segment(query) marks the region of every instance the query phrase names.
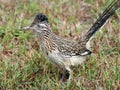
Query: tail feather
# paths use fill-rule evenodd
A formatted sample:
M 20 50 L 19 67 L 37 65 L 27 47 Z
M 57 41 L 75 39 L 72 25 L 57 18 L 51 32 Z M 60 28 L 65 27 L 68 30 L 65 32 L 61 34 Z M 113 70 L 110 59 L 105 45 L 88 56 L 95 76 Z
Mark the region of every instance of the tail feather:
M 80 40 L 80 44 L 82 41 L 82 44 L 86 44 L 95 33 L 102 27 L 105 23 L 115 12 L 120 6 L 120 0 L 114 0 L 104 11 L 100 16 L 89 30 L 85 36 L 83 38 L 81 42 Z

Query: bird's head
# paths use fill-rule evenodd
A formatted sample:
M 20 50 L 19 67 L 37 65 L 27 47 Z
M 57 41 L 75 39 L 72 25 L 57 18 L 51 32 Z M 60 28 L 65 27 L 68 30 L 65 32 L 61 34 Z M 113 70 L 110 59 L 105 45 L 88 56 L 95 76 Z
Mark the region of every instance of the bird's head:
M 47 16 L 41 13 L 40 13 L 36 15 L 31 25 L 29 26 L 24 27 L 23 29 L 26 30 L 34 30 L 38 32 L 41 32 L 38 30 L 41 30 L 39 29 L 47 26 L 45 25 L 49 23 L 48 20 Z

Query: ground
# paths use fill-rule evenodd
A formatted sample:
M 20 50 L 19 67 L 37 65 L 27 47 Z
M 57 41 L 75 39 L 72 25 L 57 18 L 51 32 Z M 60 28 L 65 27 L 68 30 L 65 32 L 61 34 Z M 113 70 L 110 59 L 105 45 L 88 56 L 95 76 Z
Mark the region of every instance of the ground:
M 39 39 L 37 35 L 30 31 L 25 33 L 21 28 L 30 24 L 34 18 L 37 13 L 43 13 L 48 16 L 51 26 L 54 32 L 58 35 L 65 38 L 77 40 L 79 36 L 83 36 L 92 25 L 98 17 L 103 11 L 113 0 L 1 0 L 0 3 L 0 90 L 67 90 L 107 90 L 120 90 L 120 27 L 120 10 L 117 11 L 115 15 L 111 18 L 109 20 L 103 28 L 96 34 L 91 43 L 92 47 L 91 49 L 94 53 L 86 62 L 81 65 L 74 68 L 74 75 L 71 83 L 61 82 L 59 78 L 61 71 L 55 64 L 50 62 L 41 52 L 40 43 Z

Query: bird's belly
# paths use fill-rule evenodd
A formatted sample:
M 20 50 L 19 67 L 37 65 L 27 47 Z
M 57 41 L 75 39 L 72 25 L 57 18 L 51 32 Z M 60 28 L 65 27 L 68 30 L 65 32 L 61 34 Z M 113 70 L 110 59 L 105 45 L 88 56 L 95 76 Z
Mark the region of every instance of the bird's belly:
M 72 56 L 70 59 L 71 64 L 72 66 L 79 65 L 85 61 L 86 60 L 86 56 Z
M 55 51 L 50 54 L 48 56 L 49 59 L 60 66 L 64 67 L 67 66 L 73 66 L 78 65 L 85 61 L 86 60 L 86 56 L 72 56 L 64 55 L 58 52 L 59 51 Z

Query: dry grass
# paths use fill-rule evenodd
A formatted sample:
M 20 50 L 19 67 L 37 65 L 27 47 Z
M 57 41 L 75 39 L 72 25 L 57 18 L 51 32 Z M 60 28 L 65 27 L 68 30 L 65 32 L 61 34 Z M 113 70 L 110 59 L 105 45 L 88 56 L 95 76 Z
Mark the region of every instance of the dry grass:
M 54 90 L 95 90 L 93 89 L 100 90 L 120 90 L 120 27 L 120 10 L 109 20 L 100 32 L 96 34 L 92 44 L 92 49 L 94 53 L 88 61 L 80 66 L 74 68 L 74 77 L 71 83 L 63 83 L 59 81 L 59 74 L 60 70 L 54 64 L 50 62 L 42 55 L 39 43 L 38 37 L 31 32 L 22 32 L 21 27 L 25 26 L 31 23 L 35 15 L 40 12 L 45 13 L 48 17 L 50 22 L 53 29 L 56 34 L 66 38 L 78 39 L 76 38 L 80 35 L 83 36 L 94 22 L 98 16 L 111 1 L 112 0 L 88 0 L 84 1 L 78 0 L 52 0 L 54 1 L 48 0 L 20 0 L 7 0 L 3 1 L 1 0 L 0 3 L 0 89 L 3 90 L 20 90 L 18 89 L 25 90 L 49 90 L 47 89 Z

